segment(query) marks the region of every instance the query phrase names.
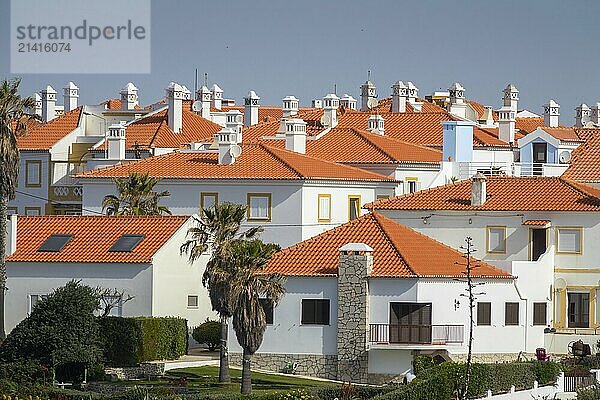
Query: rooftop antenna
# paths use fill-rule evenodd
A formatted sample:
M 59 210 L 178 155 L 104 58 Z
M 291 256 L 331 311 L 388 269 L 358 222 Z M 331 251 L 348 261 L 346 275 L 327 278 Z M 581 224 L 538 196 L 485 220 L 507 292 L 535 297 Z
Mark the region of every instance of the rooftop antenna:
M 337 85 L 338 84 L 334 83 L 334 88 L 333 86 L 334 92 L 334 94 L 337 95 Z
M 197 85 L 198 81 L 198 70 L 196 67 L 195 72 L 194 89 L 194 96 L 195 96 L 197 91 L 198 91 Z
M 371 72 L 370 68 L 367 72 L 367 80 L 370 81 L 371 77 Z
M 207 88 L 208 86 L 208 73 L 204 73 L 204 84 Z

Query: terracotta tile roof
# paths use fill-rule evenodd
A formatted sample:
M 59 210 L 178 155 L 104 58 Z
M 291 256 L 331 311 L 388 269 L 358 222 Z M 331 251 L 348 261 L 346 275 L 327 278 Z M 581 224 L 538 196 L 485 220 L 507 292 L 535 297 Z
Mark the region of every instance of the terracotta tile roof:
M 525 226 L 544 227 L 551 223 L 551 221 L 549 220 L 527 220 L 522 223 L 523 226 Z
M 596 183 L 600 183 L 600 135 L 597 135 L 586 142 L 573 151 L 571 157 L 570 164 L 566 171 L 564 172 L 563 177 L 569 179 L 582 182 Z
M 264 137 L 271 137 L 276 135 L 280 125 L 281 116 L 276 119 L 269 117 L 255 125 L 243 128 L 243 142 L 250 142 L 255 141 Z M 321 133 L 326 127 L 320 123 L 323 115 L 323 109 L 311 108 L 302 108 L 294 118 L 302 118 L 307 124 L 306 131 L 308 136 L 315 136 Z M 338 119 L 345 111 L 341 106 L 338 110 Z M 260 107 L 259 109 L 259 117 L 260 115 Z
M 558 127 L 553 127 L 541 126 L 540 128 L 550 135 L 559 140 L 564 141 L 581 141 L 576 132 L 572 127 L 566 127 L 562 126 Z
M 576 134 L 579 139 L 586 141 L 595 137 L 600 136 L 600 128 L 588 128 L 584 127 L 580 128 L 576 127 L 573 127 L 574 130 Z
M 275 120 L 279 120 L 283 115 L 282 107 L 272 106 L 260 106 L 258 110 L 259 110 L 258 115 L 259 122 L 267 122 Z M 244 113 L 246 107 L 242 106 L 223 106 L 220 110 L 226 112 L 232 110 L 237 110 Z M 305 109 L 301 108 L 300 111 Z
M 110 99 L 100 103 L 100 105 L 104 105 L 107 110 L 115 111 L 120 110 L 121 110 L 122 105 L 122 101 L 119 99 Z M 137 104 L 134 108 L 134 109 L 138 110 L 142 110 L 145 109 L 138 105 Z
M 184 216 L 142 217 L 75 216 L 19 216 L 17 222 L 17 249 L 15 253 L 7 258 L 6 262 L 46 262 L 111 263 L 150 263 L 153 256 L 190 217 Z M 53 234 L 71 234 L 74 238 L 59 252 L 38 252 L 37 249 Z M 112 252 L 108 251 L 118 238 L 124 234 L 135 234 L 144 235 L 144 239 L 130 252 Z
M 396 210 L 460 210 L 503 211 L 600 211 L 600 190 L 557 177 L 487 177 L 487 200 L 482 206 L 471 206 L 472 179 L 466 180 L 380 201 L 365 205 L 365 208 Z
M 413 107 L 407 100 L 406 107 L 406 113 L 417 113 L 422 112 L 426 113 L 447 112 L 447 110 L 431 102 L 430 102 L 420 98 L 416 100 L 423 103 L 420 111 L 415 112 Z M 371 113 L 387 113 L 392 112 L 392 101 L 391 97 L 379 99 L 378 105 L 374 107 L 367 112 Z
M 234 179 L 291 180 L 314 179 L 356 181 L 383 181 L 396 182 L 391 178 L 356 168 L 322 160 L 282 149 L 278 149 L 261 144 L 244 144 L 242 148 L 242 155 L 231 165 L 219 165 L 217 152 L 206 152 L 178 151 L 159 156 L 151 157 L 136 161 L 88 171 L 75 175 L 79 178 L 103 178 L 128 176 L 132 172 L 147 173 L 154 177 L 170 179 Z
M 81 115 L 83 107 L 81 106 L 73 110 L 63 114 L 44 124 L 38 126 L 34 126 L 28 131 L 27 135 L 19 138 L 17 142 L 19 150 L 49 150 L 53 145 L 77 128 Z
M 543 117 L 517 117 L 515 120 L 515 128 L 519 130 L 522 134 L 527 134 L 532 132 L 541 126 L 544 126 L 544 121 Z
M 339 248 L 351 242 L 365 243 L 373 249 L 373 268 L 372 277 L 389 277 L 402 278 L 425 277 L 463 277 L 464 267 L 455 263 L 464 264 L 463 254 L 445 245 L 377 213 L 370 213 L 302 242 L 287 248 L 274 255 L 267 266 L 266 271 L 291 276 L 337 276 L 339 257 Z M 503 271 L 484 262 L 474 260 L 480 267 L 474 270 L 475 276 L 509 279 L 513 277 Z
M 482 118 L 485 111 L 485 106 L 473 100 L 466 100 L 466 104 L 467 103 L 474 109 L 477 114 L 479 119 Z M 499 115 L 498 117 L 498 112 L 493 110 L 492 113 L 493 119 L 494 121 L 498 121 Z

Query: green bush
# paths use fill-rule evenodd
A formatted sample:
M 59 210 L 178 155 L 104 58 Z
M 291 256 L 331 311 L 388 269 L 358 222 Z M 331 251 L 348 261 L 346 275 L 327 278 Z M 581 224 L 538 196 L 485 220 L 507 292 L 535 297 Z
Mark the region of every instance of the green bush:
M 98 319 L 101 327 L 100 335 L 103 346 L 106 365 L 117 367 L 133 366 L 143 362 L 165 359 L 175 359 L 187 353 L 188 340 L 187 321 L 181 318 L 167 317 L 140 317 L 134 318 L 112 317 L 102 317 Z
M 195 341 L 200 344 L 204 344 L 208 347 L 209 351 L 214 351 L 218 348 L 220 344 L 221 334 L 221 322 L 207 320 L 207 321 L 198 326 L 193 330 L 192 335 Z
M 23 359 L 15 361 L 0 363 L 0 380 L 10 381 L 21 384 L 25 383 L 29 384 L 49 382 L 51 379 L 51 373 L 48 368 L 42 365 L 39 361 L 32 359 Z
M 560 363 L 552 362 L 535 361 L 531 362 L 534 372 L 536 379 L 540 385 L 545 385 L 554 384 L 560 373 L 562 369 Z
M 577 390 L 577 400 L 600 400 L 600 385 L 596 385 L 585 388 L 581 388 Z
M 435 366 L 436 364 L 433 358 L 433 357 L 425 355 L 419 355 L 414 358 L 412 363 L 413 367 L 413 370 L 414 374 L 419 374 L 426 370 Z
M 324 387 L 315 389 L 313 393 L 316 398 L 323 400 L 329 400 L 337 398 L 342 400 L 350 394 L 353 399 L 367 400 L 384 393 L 389 392 L 395 389 L 395 386 L 391 385 L 380 387 L 370 386 L 352 385 L 349 391 L 347 385 L 344 387 L 340 386 L 332 387 Z

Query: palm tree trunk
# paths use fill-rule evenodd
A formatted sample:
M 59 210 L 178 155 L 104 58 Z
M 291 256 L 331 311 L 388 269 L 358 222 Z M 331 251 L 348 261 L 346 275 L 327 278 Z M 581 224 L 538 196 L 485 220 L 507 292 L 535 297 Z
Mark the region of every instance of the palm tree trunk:
M 251 394 L 252 390 L 251 377 L 251 355 L 244 348 L 243 355 L 242 376 L 241 395 L 247 395 Z
M 3 196 L 0 190 L 0 343 L 6 338 L 5 325 L 5 304 L 6 278 L 6 270 L 5 257 L 6 253 L 7 215 L 7 198 Z
M 228 335 L 228 328 L 227 319 L 225 316 L 221 316 L 221 332 L 220 355 L 219 383 L 226 383 L 230 382 L 229 366 L 228 361 L 228 351 L 227 347 Z

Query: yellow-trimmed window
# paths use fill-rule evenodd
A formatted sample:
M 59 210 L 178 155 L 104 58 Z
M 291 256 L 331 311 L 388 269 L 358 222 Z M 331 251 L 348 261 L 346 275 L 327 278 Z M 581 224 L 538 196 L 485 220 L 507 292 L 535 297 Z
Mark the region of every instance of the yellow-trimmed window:
M 568 254 L 582 254 L 583 248 L 583 227 L 556 227 L 556 240 L 557 244 L 556 251 L 557 253 Z
M 218 193 L 214 192 L 202 192 L 200 195 L 200 210 L 212 208 L 216 205 L 218 204 Z
M 487 253 L 495 253 L 502 254 L 506 253 L 506 226 L 487 226 Z
M 318 222 L 331 222 L 331 194 L 318 194 Z
M 247 221 L 258 221 L 267 222 L 271 221 L 271 216 L 272 212 L 271 207 L 271 193 L 247 193 Z
M 39 160 L 26 160 L 25 167 L 26 172 L 25 187 L 41 187 L 41 170 L 42 162 Z
M 352 220 L 358 218 L 360 215 L 361 202 L 361 198 L 360 195 L 349 195 L 348 198 L 348 214 L 349 218 L 347 219 Z

